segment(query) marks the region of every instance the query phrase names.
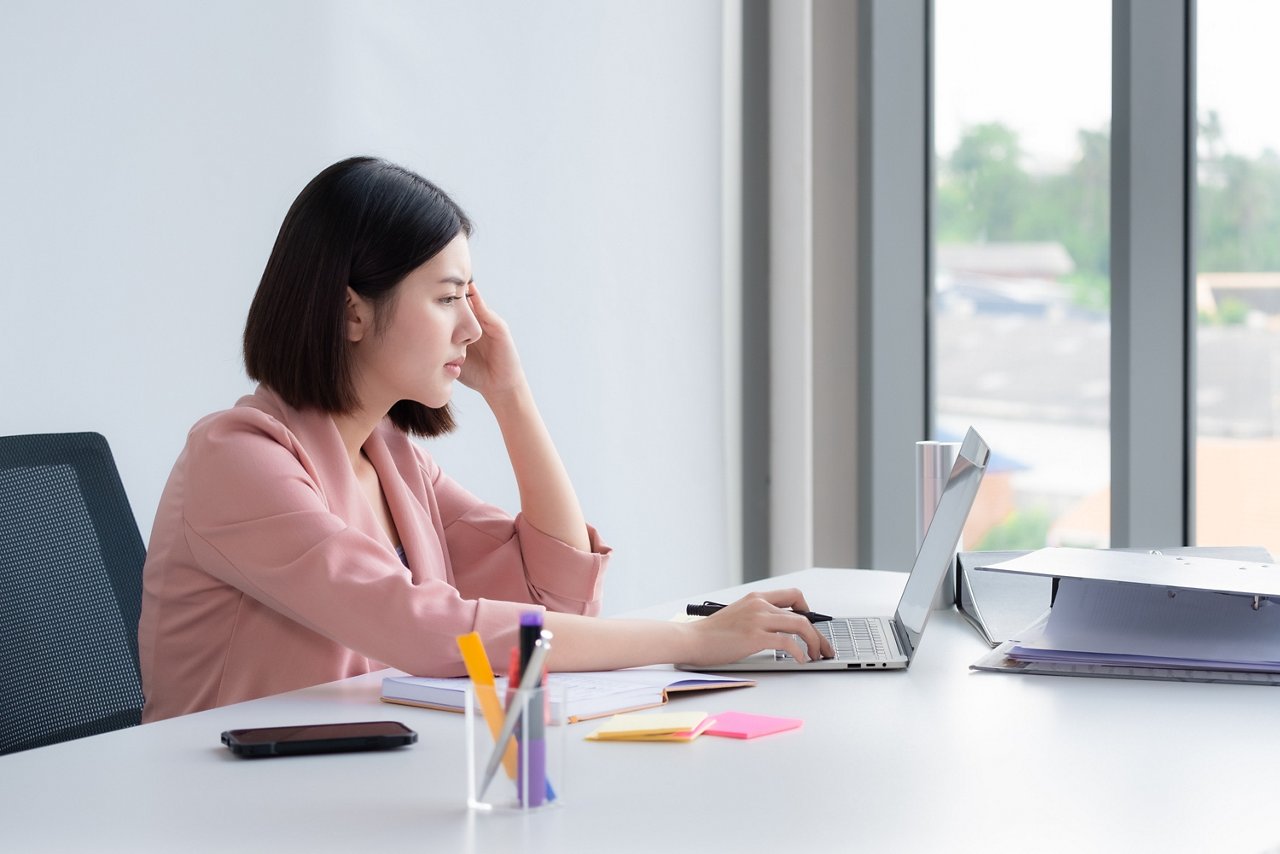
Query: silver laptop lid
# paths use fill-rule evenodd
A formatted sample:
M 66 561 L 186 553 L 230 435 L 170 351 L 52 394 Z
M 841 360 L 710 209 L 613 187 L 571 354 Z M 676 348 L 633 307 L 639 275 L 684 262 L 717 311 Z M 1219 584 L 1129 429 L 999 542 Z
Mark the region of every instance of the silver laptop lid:
M 948 569 L 988 463 L 989 449 L 986 443 L 974 429 L 970 427 L 964 439 L 914 563 L 895 614 L 896 632 L 908 660 L 913 656 L 928 619 L 933 600 Z

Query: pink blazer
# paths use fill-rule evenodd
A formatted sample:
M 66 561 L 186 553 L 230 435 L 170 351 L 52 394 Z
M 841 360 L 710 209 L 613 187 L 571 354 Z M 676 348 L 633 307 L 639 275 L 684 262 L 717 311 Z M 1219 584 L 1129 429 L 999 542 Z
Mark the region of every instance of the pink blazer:
M 403 565 L 360 489 L 334 423 L 326 413 L 291 409 L 271 390 L 261 387 L 231 408 L 197 422 L 161 496 L 145 564 L 139 642 L 146 722 L 362 674 L 388 665 L 418 675 L 464 675 L 455 636 L 478 630 L 496 667 L 505 663 L 516 640 L 519 615 L 532 607 L 597 615 L 608 549 L 590 529 L 591 552 L 582 552 L 477 499 L 441 472 L 429 456 L 388 422 L 381 424 L 364 447 L 379 476 L 409 564 Z

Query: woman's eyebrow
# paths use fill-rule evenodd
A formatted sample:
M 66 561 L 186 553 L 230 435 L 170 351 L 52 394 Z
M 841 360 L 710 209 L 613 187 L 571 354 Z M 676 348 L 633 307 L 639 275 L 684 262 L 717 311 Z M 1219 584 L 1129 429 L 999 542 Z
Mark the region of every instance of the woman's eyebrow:
M 442 284 L 450 284 L 459 287 L 464 287 L 472 283 L 473 279 L 464 280 L 460 277 L 454 276 L 449 276 L 440 280 Z

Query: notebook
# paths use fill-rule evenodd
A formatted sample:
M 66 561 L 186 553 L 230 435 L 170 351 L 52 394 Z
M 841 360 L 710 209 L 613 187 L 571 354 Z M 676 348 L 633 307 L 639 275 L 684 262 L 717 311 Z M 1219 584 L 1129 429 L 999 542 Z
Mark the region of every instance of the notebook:
M 836 658 L 800 663 L 783 650 L 767 650 L 729 664 L 697 667 L 703 671 L 832 670 L 903 669 L 909 665 L 918 646 L 931 611 L 932 602 L 951 564 L 966 520 L 987 467 L 990 449 L 977 432 L 971 427 L 965 436 L 927 532 L 918 551 L 894 616 L 839 617 L 813 625 L 832 642 Z
M 548 684 L 562 687 L 567 708 L 553 710 L 553 717 L 566 719 L 571 723 L 639 709 L 661 706 L 675 693 L 754 686 L 755 682 L 746 679 L 695 673 L 685 674 L 662 668 L 633 668 L 602 672 L 551 673 Z M 447 678 L 394 676 L 383 678 L 381 698 L 384 702 L 459 712 L 463 711 L 465 690 L 472 683 L 466 678 Z M 501 697 L 505 690 L 505 678 L 499 677 L 495 687 Z

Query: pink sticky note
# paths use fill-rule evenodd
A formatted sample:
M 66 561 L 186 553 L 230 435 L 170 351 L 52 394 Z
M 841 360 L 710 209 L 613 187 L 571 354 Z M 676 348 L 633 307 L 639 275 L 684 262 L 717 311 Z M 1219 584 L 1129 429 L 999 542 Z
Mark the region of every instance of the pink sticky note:
M 735 712 L 727 712 L 714 715 L 715 723 L 702 734 L 708 735 L 746 739 L 772 734 L 801 727 L 803 722 L 799 719 Z

